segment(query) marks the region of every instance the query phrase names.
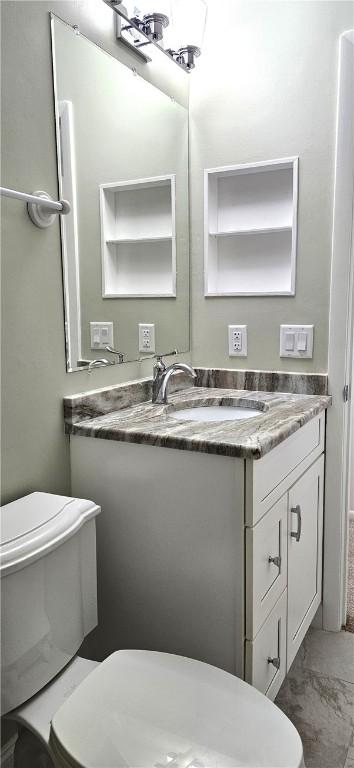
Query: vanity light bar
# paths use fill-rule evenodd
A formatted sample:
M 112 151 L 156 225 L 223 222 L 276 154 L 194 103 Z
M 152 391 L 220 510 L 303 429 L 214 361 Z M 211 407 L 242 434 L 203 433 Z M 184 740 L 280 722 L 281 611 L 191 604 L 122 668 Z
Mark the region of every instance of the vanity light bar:
M 40 228 L 46 228 L 54 222 L 56 214 L 67 215 L 71 210 L 71 205 L 67 200 L 53 201 L 47 193 L 43 191 L 37 191 L 32 194 L 25 193 L 7 188 L 0 187 L 0 195 L 6 197 L 16 199 L 27 202 L 27 212 L 33 223 Z
M 121 5 L 122 0 L 103 0 L 117 15 L 117 38 L 147 62 L 152 60 L 141 49 L 150 44 L 154 44 L 166 55 L 185 71 L 189 73 L 195 66 L 195 58 L 200 56 L 201 50 L 197 46 L 187 45 L 176 51 L 172 49 L 164 49 L 158 43 L 163 39 L 163 29 L 169 25 L 169 20 L 167 16 L 163 14 L 155 13 L 147 14 L 141 19 L 138 17 L 129 18 L 126 14 L 124 6 Z M 122 33 L 126 32 L 135 30 L 137 34 L 135 39 L 130 42 Z M 122 26 L 122 20 L 126 24 Z

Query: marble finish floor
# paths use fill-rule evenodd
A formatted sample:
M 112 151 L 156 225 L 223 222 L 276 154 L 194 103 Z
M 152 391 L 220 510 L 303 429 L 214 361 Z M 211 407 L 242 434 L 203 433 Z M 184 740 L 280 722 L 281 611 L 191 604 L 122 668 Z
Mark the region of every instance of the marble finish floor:
M 354 768 L 354 635 L 348 632 L 333 633 L 320 630 L 310 630 L 306 637 L 280 690 L 275 702 L 289 718 L 298 730 L 303 742 L 306 768 Z
M 348 582 L 347 605 L 347 615 L 346 630 L 354 633 L 354 519 L 351 519 L 349 526 L 348 558 Z

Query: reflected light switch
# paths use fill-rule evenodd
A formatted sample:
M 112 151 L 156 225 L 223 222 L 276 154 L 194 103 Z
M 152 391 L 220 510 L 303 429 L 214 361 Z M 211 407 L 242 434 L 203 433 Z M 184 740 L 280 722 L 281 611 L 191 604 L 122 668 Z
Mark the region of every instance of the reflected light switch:
M 105 349 L 107 345 L 114 346 L 113 339 L 113 322 L 96 322 L 90 322 L 90 333 L 91 349 Z

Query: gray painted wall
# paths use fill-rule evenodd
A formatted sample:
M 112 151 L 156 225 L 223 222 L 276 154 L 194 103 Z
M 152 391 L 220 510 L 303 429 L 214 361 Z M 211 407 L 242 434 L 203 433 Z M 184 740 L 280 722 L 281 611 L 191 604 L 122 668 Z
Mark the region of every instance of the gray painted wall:
M 2 357 L 2 504 L 35 490 L 64 494 L 70 494 L 69 443 L 63 431 L 62 398 L 64 394 L 78 392 L 145 375 L 151 371 L 151 364 L 131 364 L 93 371 L 91 375 L 83 372 L 66 374 L 65 367 L 62 284 L 59 223 L 46 231 L 39 230 L 29 221 L 24 204 L 2 198 Z M 188 102 L 188 76 L 157 50 L 153 62 L 146 68 L 114 41 L 113 13 L 101 0 L 17 2 L 1 2 L 2 26 L 2 185 L 25 191 L 44 189 L 54 197 L 58 194 L 57 179 L 51 65 L 49 11 L 53 11 L 64 20 L 78 24 L 82 32 L 125 62 L 134 66 L 145 76 L 185 106 Z
M 249 357 L 241 363 L 256 368 L 327 370 L 330 261 L 338 39 L 341 32 L 352 25 L 352 2 L 266 2 L 211 0 L 205 47 L 192 78 L 192 228 L 193 350 L 195 363 L 236 366 L 238 361 L 227 356 L 226 327 L 229 322 L 249 324 Z M 149 368 L 130 365 L 86 373 L 65 374 L 65 366 L 59 226 L 40 232 L 30 222 L 23 206 L 7 199 L 2 204 L 3 306 L 3 454 L 2 503 L 36 489 L 60 493 L 70 493 L 68 438 L 63 435 L 62 396 L 147 374 Z M 297 293 L 295 298 L 266 298 L 204 299 L 202 267 L 202 168 L 284 156 L 300 154 L 300 189 Z M 3 83 L 2 94 L 3 185 L 23 190 L 44 189 L 56 196 L 57 184 L 48 11 L 52 10 L 71 23 L 78 23 L 83 33 L 118 56 L 111 11 L 100 0 L 17 2 L 1 2 Z M 283 361 L 278 357 L 278 335 L 280 322 L 315 322 L 315 355 L 313 361 Z M 158 51 L 154 61 L 143 74 L 182 103 L 187 104 L 187 77 Z M 220 11 L 228 12 L 227 31 L 216 46 L 213 26 Z M 125 50 L 119 50 L 119 58 L 143 69 Z
M 350 480 L 349 503 L 349 507 L 350 511 L 354 514 L 354 402 L 352 397 L 351 404 L 351 434 L 350 457 Z M 354 344 L 353 342 L 352 359 L 352 382 L 354 382 Z
M 192 334 L 193 362 L 203 365 L 281 370 L 327 371 L 329 295 L 331 250 L 336 100 L 339 35 L 353 25 L 353 2 L 292 2 L 272 0 L 265 2 L 236 2 L 232 0 L 211 0 L 203 53 L 192 76 L 190 93 L 192 182 L 191 190 L 192 260 Z M 203 298 L 203 168 L 267 160 L 299 155 L 299 199 L 296 297 L 269 297 Z M 279 327 L 281 323 L 300 324 L 315 323 L 314 360 L 280 359 L 279 354 Z M 229 358 L 227 346 L 227 324 L 248 324 L 248 358 Z M 215 30 L 220 29 L 219 18 L 226 19 L 219 41 Z

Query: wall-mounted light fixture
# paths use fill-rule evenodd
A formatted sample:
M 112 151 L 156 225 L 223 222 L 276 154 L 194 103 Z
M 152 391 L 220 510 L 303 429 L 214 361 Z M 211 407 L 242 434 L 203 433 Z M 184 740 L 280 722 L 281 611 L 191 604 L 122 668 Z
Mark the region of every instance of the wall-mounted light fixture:
M 139 17 L 134 17 L 133 20 L 142 31 L 150 40 L 160 42 L 163 38 L 163 30 L 168 26 L 169 22 L 168 16 L 161 13 L 151 13 L 143 16 L 141 20 Z
M 179 49 L 177 52 L 172 49 L 167 49 L 167 53 L 179 64 L 188 71 L 189 71 L 195 67 L 195 58 L 200 56 L 201 52 L 200 48 L 196 46 L 189 45 Z
M 167 49 L 171 56 L 188 71 L 194 68 L 195 64 L 195 58 L 200 56 L 203 43 L 207 13 L 207 4 L 206 0 L 170 0 L 170 24 L 164 38 Z
M 206 0 L 102 0 L 116 13 L 117 25 L 117 38 L 134 50 L 144 61 L 151 61 L 144 49 L 151 44 L 155 44 L 179 66 L 189 73 L 195 66 L 195 60 L 201 53 L 201 45 L 204 33 L 207 9 Z M 151 7 L 154 2 L 158 3 L 158 12 L 153 11 Z M 194 42 L 187 46 L 186 38 Z

